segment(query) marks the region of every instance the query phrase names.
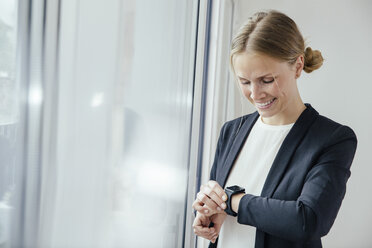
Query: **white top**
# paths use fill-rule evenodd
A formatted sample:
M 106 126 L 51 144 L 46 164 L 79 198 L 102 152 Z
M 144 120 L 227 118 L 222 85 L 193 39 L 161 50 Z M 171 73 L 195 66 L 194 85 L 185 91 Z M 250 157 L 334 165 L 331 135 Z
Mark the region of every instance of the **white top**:
M 226 186 L 238 185 L 245 188 L 246 192 L 253 195 L 260 195 L 265 181 L 273 162 L 280 147 L 286 136 L 292 127 L 294 123 L 286 125 L 282 125 L 276 126 L 263 123 L 260 116 L 254 125 L 243 146 L 227 179 Z M 254 247 L 255 241 L 256 228 L 248 225 L 242 225 L 237 222 L 237 217 L 233 217 L 228 214 L 220 231 L 218 243 L 218 248 L 222 248 L 231 247 L 238 248 L 242 247 L 247 248 Z

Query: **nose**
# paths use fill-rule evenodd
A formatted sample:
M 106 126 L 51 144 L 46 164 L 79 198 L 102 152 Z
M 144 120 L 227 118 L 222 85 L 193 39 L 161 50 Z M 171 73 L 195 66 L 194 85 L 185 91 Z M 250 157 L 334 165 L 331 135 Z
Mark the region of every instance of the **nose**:
M 252 83 L 251 86 L 251 92 L 250 97 L 254 100 L 258 100 L 264 96 L 264 92 L 262 90 L 260 85 L 255 83 Z

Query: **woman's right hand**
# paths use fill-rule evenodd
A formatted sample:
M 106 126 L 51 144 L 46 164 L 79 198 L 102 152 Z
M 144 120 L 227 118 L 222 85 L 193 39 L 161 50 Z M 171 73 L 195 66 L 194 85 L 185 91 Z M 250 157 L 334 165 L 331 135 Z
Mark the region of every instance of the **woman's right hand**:
M 197 212 L 197 215 L 195 219 L 193 224 L 194 232 L 196 235 L 204 238 L 210 240 L 214 244 L 218 236 L 223 223 L 227 215 L 225 212 L 220 213 L 209 216 L 204 215 Z M 214 225 L 213 227 L 209 227 L 209 226 L 212 221 Z
M 216 181 L 210 180 L 206 184 L 202 185 L 193 204 L 193 208 L 202 214 L 209 216 L 219 213 L 223 213 L 226 208 L 226 204 L 227 196 L 222 187 Z

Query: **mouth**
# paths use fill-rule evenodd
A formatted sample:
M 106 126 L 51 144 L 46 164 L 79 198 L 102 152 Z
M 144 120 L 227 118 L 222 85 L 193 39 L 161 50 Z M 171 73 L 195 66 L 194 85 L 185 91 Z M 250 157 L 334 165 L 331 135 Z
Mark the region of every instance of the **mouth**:
M 274 98 L 269 101 L 261 103 L 257 103 L 256 101 L 255 105 L 260 109 L 267 109 L 271 107 L 277 98 Z

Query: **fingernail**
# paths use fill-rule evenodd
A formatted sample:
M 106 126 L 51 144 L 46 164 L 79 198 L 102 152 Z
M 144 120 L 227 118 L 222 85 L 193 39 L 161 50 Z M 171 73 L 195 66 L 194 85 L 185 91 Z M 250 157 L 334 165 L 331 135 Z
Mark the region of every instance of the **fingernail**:
M 222 198 L 225 202 L 227 199 L 226 194 L 225 196 L 224 194 Z
M 216 210 L 221 211 L 221 208 L 219 207 L 216 208 L 218 209 Z
M 206 213 L 210 212 L 208 210 L 204 210 L 204 213 L 208 214 Z
M 222 203 L 221 206 L 224 210 L 226 208 L 226 204 L 224 203 Z

